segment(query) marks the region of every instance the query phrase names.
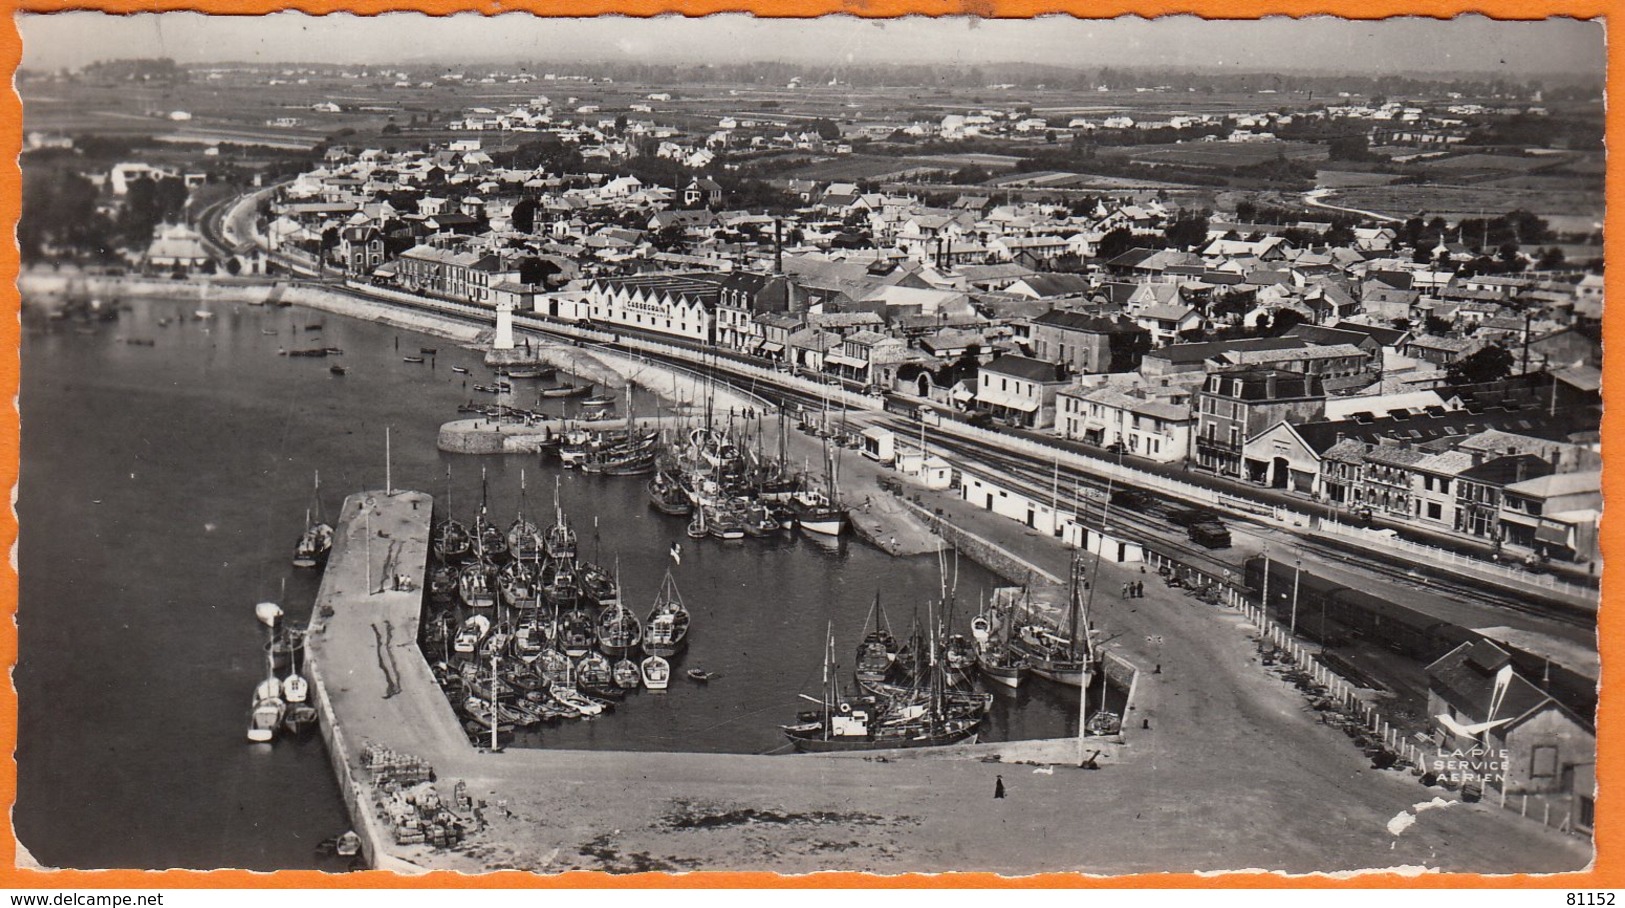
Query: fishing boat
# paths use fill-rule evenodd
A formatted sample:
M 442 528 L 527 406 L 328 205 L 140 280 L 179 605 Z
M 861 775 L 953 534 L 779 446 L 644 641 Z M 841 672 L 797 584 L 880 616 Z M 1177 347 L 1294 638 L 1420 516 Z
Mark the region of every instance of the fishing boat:
M 472 656 L 477 653 L 480 645 L 485 639 L 490 630 L 491 622 L 487 616 L 476 613 L 463 622 L 453 642 L 453 651 L 459 655 Z
M 472 538 L 465 526 L 455 520 L 449 519 L 441 523 L 435 535 L 434 544 L 436 555 L 444 562 L 451 563 L 460 560 L 470 552 L 472 545 Z
M 302 658 L 305 645 L 305 629 L 294 625 L 284 625 L 274 632 L 264 646 L 274 668 L 281 669 L 295 663 Z
M 524 367 L 509 367 L 504 374 L 515 379 L 526 379 L 549 380 L 555 377 L 557 373 L 557 368 L 546 366 L 528 366 Z
M 648 619 L 642 643 L 642 650 L 646 655 L 668 657 L 678 654 L 686 646 L 691 617 L 682 600 L 674 579 L 668 569 L 664 576 Z
M 581 609 L 572 609 L 560 616 L 558 645 L 566 655 L 572 658 L 582 658 L 588 654 L 596 642 L 595 623 L 591 615 Z
M 706 514 L 705 520 L 707 533 L 712 537 L 725 540 L 733 540 L 742 539 L 745 535 L 745 522 L 729 510 L 719 510 Z
M 593 562 L 583 561 L 577 564 L 577 584 L 581 594 L 584 598 L 601 607 L 617 603 L 620 597 L 620 588 L 617 579 L 603 568 Z
M 602 473 L 611 476 L 626 476 L 647 475 L 657 468 L 658 451 L 651 449 L 623 454 L 616 458 L 605 461 L 602 466 Z
M 580 406 L 583 410 L 612 408 L 616 402 L 615 396 L 606 394 L 601 394 L 588 397 L 581 402 Z
M 696 507 L 693 518 L 688 525 L 686 532 L 689 537 L 697 539 L 704 538 L 709 534 L 705 513 L 703 507 Z
M 576 678 L 578 690 L 594 700 L 616 702 L 625 699 L 625 692 L 615 684 L 612 664 L 603 653 L 593 652 L 583 658 L 577 668 Z
M 670 666 L 668 660 L 659 656 L 651 655 L 643 659 L 640 666 L 644 686 L 651 691 L 663 691 L 668 688 L 670 677 Z
M 839 503 L 838 486 L 838 467 L 831 452 L 830 442 L 826 438 L 823 447 L 824 452 L 826 487 L 821 494 L 812 490 L 804 490 L 789 501 L 789 506 L 795 511 L 798 525 L 808 532 L 828 536 L 839 536 L 844 532 L 847 522 L 847 513 Z
M 540 558 L 544 550 L 544 540 L 536 525 L 525 517 L 526 487 L 524 472 L 521 470 L 521 491 L 519 508 L 514 521 L 508 530 L 506 540 L 508 550 L 515 559 L 526 560 Z
M 436 564 L 430 572 L 429 581 L 430 600 L 437 603 L 448 603 L 457 593 L 457 573 L 445 564 Z
M 1011 649 L 1028 662 L 1030 674 L 1064 685 L 1087 690 L 1092 682 L 1095 664 L 1092 642 L 1082 616 L 1082 563 L 1075 558 L 1072 567 L 1067 610 L 1063 625 L 1059 628 L 1051 627 L 1029 613 L 1026 622 L 1018 627 L 1010 642 Z
M 334 529 L 321 519 L 321 502 L 319 492 L 319 473 L 316 473 L 313 493 L 315 518 L 312 517 L 312 509 L 307 509 L 305 529 L 297 543 L 293 559 L 293 566 L 303 568 L 309 568 L 325 563 L 330 552 L 334 537 Z
M 557 701 L 574 710 L 583 716 L 595 716 L 601 714 L 604 710 L 604 706 L 565 684 L 554 684 L 549 690 L 550 695 Z
M 329 367 L 330 373 L 336 376 L 343 376 L 347 374 L 347 367 L 339 364 L 334 364 Z
M 495 562 L 509 555 L 506 534 L 488 519 L 482 506 L 482 510 L 476 517 L 471 530 L 473 550 L 476 558 Z
M 984 612 L 973 619 L 971 627 L 976 653 L 976 664 L 981 674 L 991 682 L 1012 689 L 1018 689 L 1030 671 L 1030 665 L 1024 656 L 1012 649 L 1009 643 L 1009 632 L 1012 622 L 996 607 L 992 613 Z
M 533 617 L 521 621 L 515 631 L 511 647 L 512 655 L 527 667 L 538 661 L 546 650 L 548 642 L 546 631 L 542 623 Z
M 613 657 L 621 657 L 640 645 L 643 635 L 643 627 L 641 621 L 625 606 L 617 602 L 608 607 L 599 617 L 597 630 L 599 648 L 607 655 Z
M 495 607 L 498 595 L 498 591 L 493 579 L 496 570 L 486 561 L 477 561 L 464 567 L 459 578 L 458 589 L 460 599 L 470 609 L 485 609 Z
M 304 738 L 315 728 L 319 721 L 319 713 L 315 706 L 309 703 L 286 703 L 282 726 L 283 732 L 291 737 L 298 738 Z
M 661 470 L 646 485 L 650 504 L 662 513 L 672 516 L 689 516 L 693 510 L 693 505 L 687 494 L 677 482 Z
M 540 606 L 541 592 L 539 581 L 539 570 L 534 563 L 521 560 L 513 560 L 504 565 L 497 573 L 497 586 L 503 602 L 509 607 L 522 610 L 533 610 Z
M 781 525 L 779 520 L 765 504 L 755 503 L 746 508 L 741 517 L 745 531 L 748 535 L 759 538 L 769 536 L 781 531 Z
M 866 627 L 873 619 L 873 629 L 867 633 L 857 650 L 855 665 L 856 678 L 860 683 L 886 681 L 893 672 L 898 652 L 898 642 L 887 625 L 878 591 L 865 622 Z
M 285 717 L 286 704 L 279 696 L 260 696 L 256 694 L 251 703 L 247 739 L 252 743 L 269 743 L 273 740 Z
M 946 702 L 944 686 L 932 644 L 930 683 L 919 699 L 878 698 L 871 704 L 853 704 L 841 697 L 835 670 L 833 625 L 826 635 L 823 694 L 819 710 L 808 720 L 780 727 L 796 750 L 803 752 L 832 752 L 941 746 L 975 742 L 984 712 L 951 710 Z
M 503 734 L 511 733 L 514 729 L 513 723 L 504 721 L 496 703 L 473 696 L 465 698 L 462 705 L 464 714 L 482 728 L 496 731 Z
M 577 555 L 577 535 L 569 524 L 560 502 L 560 488 L 556 477 L 555 500 L 556 519 L 544 538 L 544 550 L 546 557 L 554 561 L 573 560 Z
M 562 383 L 556 387 L 543 389 L 538 392 L 540 397 L 549 399 L 583 397 L 591 394 L 594 386 L 590 383 L 578 386 L 571 383 Z
M 426 356 L 433 356 L 437 354 L 437 348 L 424 346 L 425 347 L 420 347 L 420 353 Z
M 721 676 L 716 673 L 710 672 L 700 668 L 696 667 L 685 670 L 685 676 L 691 680 L 702 684 L 706 684 Z
M 559 650 L 550 648 L 543 651 L 542 655 L 534 664 L 535 671 L 548 687 L 560 683 L 569 683 L 573 669 L 572 664 L 568 656 Z
M 1120 734 L 1122 726 L 1122 719 L 1120 714 L 1102 708 L 1090 715 L 1085 724 L 1085 729 L 1089 734 L 1097 736 L 1107 736 Z
M 641 684 L 641 673 L 637 664 L 628 658 L 623 658 L 614 663 L 612 670 L 613 679 L 616 686 L 624 690 L 634 690 Z
M 312 357 L 319 358 L 328 356 L 328 351 L 326 348 L 319 347 L 315 348 L 299 349 L 285 351 L 285 355 L 291 357 Z
M 257 684 L 251 702 L 247 739 L 253 743 L 268 743 L 273 740 L 285 717 L 286 707 L 280 680 L 275 676 L 275 665 L 267 653 L 267 676 Z M 267 622 L 267 627 L 274 627 L 274 622 Z
M 409 356 L 402 356 L 403 363 L 420 364 L 426 361 L 420 356 Z
M 466 375 L 470 373 L 470 369 L 460 366 L 452 366 L 451 369 L 453 373 Z

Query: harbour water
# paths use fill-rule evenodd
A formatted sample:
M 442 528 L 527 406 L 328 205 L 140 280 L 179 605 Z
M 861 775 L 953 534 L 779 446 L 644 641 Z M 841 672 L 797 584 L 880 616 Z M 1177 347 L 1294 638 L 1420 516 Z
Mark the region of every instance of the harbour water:
M 783 744 L 776 729 L 818 692 L 823 631 L 832 622 L 846 671 L 877 589 L 896 630 L 937 595 L 943 579 L 935 556 L 898 561 L 850 540 L 836 545 L 799 536 L 727 543 L 686 539 L 682 522 L 647 508 L 640 479 L 584 476 L 523 456 L 468 458 L 436 452 L 435 431 L 487 376 L 477 354 L 427 336 L 304 310 L 215 304 L 213 319 L 193 319 L 194 303 L 134 299 L 120 320 L 86 334 L 66 325 L 25 327 L 22 346 L 20 544 L 18 799 L 13 816 L 19 838 L 45 865 L 86 868 L 290 868 L 319 866 L 313 846 L 349 825 L 318 739 L 258 748 L 243 743 L 249 695 L 264 669 L 254 602 L 275 599 L 295 621 L 307 617 L 319 577 L 288 565 L 319 472 L 329 513 L 350 491 L 384 484 L 386 426 L 392 433 L 392 484 L 430 492 L 444 506 L 450 465 L 452 510 L 466 521 L 479 505 L 483 464 L 492 519 L 505 526 L 518 503 L 521 468 L 528 478 L 527 508 L 544 524 L 552 506 L 554 476 L 587 556 L 619 567 L 628 605 L 645 615 L 664 570 L 672 569 L 695 623 L 681 667 L 702 667 L 722 676 L 706 687 L 677 678 L 666 696 L 638 695 L 614 715 L 548 729 L 522 744 L 573 748 L 769 752 Z M 1001 696 L 983 737 L 990 740 L 1068 735 L 1076 731 L 1077 695 L 1034 683 L 1017 697 Z M 956 571 L 961 630 L 997 577 L 948 556 L 950 583 Z M 344 355 L 327 359 L 277 356 L 279 348 L 342 347 Z M 426 346 L 440 351 L 423 365 L 401 361 Z M 639 412 L 655 413 L 654 399 L 639 397 Z

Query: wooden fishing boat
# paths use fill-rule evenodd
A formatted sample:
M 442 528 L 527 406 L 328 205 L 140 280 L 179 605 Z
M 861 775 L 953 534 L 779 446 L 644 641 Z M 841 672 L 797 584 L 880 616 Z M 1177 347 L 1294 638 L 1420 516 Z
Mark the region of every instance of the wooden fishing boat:
M 525 366 L 523 367 L 509 367 L 504 372 L 508 377 L 516 379 L 525 379 L 548 380 L 553 379 L 557 374 L 557 369 L 549 366 Z
M 706 514 L 706 525 L 707 533 L 714 538 L 729 540 L 743 539 L 745 535 L 744 521 L 730 511 L 721 510 Z
M 592 616 L 579 609 L 573 609 L 561 615 L 558 644 L 565 654 L 573 658 L 581 658 L 587 655 L 596 643 L 596 635 Z
M 643 638 L 643 627 L 641 621 L 625 606 L 617 602 L 612 604 L 599 616 L 597 630 L 599 648 L 610 657 L 621 657 L 638 647 Z
M 603 705 L 590 699 L 566 684 L 554 684 L 548 691 L 554 699 L 584 716 L 595 716 L 601 714 L 604 710 Z
M 487 616 L 476 613 L 463 622 L 453 642 L 453 652 L 465 656 L 474 656 L 490 631 L 491 621 Z
M 613 679 L 616 686 L 624 690 L 634 690 L 641 684 L 641 673 L 637 664 L 630 659 L 623 658 L 614 663 L 612 670 Z
M 319 491 L 319 472 L 315 478 L 313 497 L 313 509 L 307 509 L 305 529 L 296 545 L 293 561 L 294 567 L 309 568 L 325 563 L 332 547 L 334 536 L 334 529 L 321 518 L 321 501 Z
M 343 376 L 347 374 L 347 367 L 339 364 L 334 364 L 329 366 L 330 373 L 336 376 Z
M 1092 642 L 1082 612 L 1082 563 L 1075 558 L 1072 565 L 1069 601 L 1064 623 L 1058 629 L 1035 619 L 1029 611 L 1028 619 L 1016 628 L 1010 639 L 1010 648 L 1028 662 L 1030 674 L 1064 685 L 1087 690 L 1092 683 L 1096 662 Z
M 425 361 L 423 357 L 419 356 L 403 356 L 402 358 L 403 362 L 413 364 L 420 364 Z
M 549 399 L 583 397 L 590 395 L 594 387 L 591 383 L 578 386 L 571 383 L 562 383 L 555 387 L 542 389 L 538 392 L 540 397 Z
M 250 711 L 247 738 L 251 743 L 269 743 L 273 741 L 278 730 L 282 725 L 286 710 L 286 703 L 279 697 L 257 697 L 252 700 Z
M 601 607 L 618 602 L 620 595 L 620 589 L 617 581 L 610 573 L 600 566 L 590 561 L 577 562 L 577 584 L 582 597 Z
M 573 672 L 573 667 L 569 657 L 559 650 L 550 648 L 543 651 L 542 655 L 534 664 L 536 671 L 548 686 L 560 683 L 569 683 Z
M 452 366 L 451 369 L 453 373 L 466 375 L 471 373 L 468 368 L 460 366 Z
M 717 674 L 697 667 L 685 670 L 685 676 L 691 680 L 702 684 L 706 684 L 720 676 Z
M 652 691 L 665 691 L 669 685 L 670 675 L 670 666 L 668 661 L 662 657 L 651 655 L 642 660 L 640 667 L 643 681 L 646 688 Z
M 488 562 L 478 561 L 466 566 L 461 573 L 458 586 L 459 596 L 464 604 L 471 609 L 485 609 L 494 607 L 499 594 L 493 581 L 494 569 Z
M 693 505 L 687 494 L 678 483 L 670 479 L 666 473 L 660 472 L 646 484 L 650 504 L 662 513 L 672 516 L 689 516 L 693 511 Z
M 521 621 L 515 630 L 511 646 L 512 655 L 527 667 L 537 662 L 546 650 L 548 641 L 545 629 L 541 622 L 532 617 Z
M 832 625 L 826 635 L 823 694 L 819 709 L 810 719 L 780 727 L 795 749 L 802 752 L 834 752 L 929 747 L 975 742 L 986 707 L 976 710 L 950 707 L 942 673 L 943 664 L 931 652 L 929 683 L 922 689 L 910 687 L 908 697 L 878 695 L 872 704 L 855 705 L 841 696 L 834 668 L 834 639 Z M 930 645 L 935 648 L 935 634 L 929 634 Z
M 539 582 L 539 571 L 533 562 L 515 560 L 507 563 L 497 572 L 497 584 L 503 602 L 511 608 L 523 610 L 532 610 L 540 607 L 541 593 Z
M 420 353 L 427 356 L 433 356 L 437 354 L 437 348 L 424 346 L 425 347 L 420 347 Z
M 682 600 L 672 575 L 669 570 L 665 574 L 650 613 L 642 642 L 642 649 L 645 655 L 667 657 L 675 656 L 686 646 L 691 617 Z
M 868 632 L 858 647 L 855 663 L 856 678 L 860 683 L 885 681 L 893 674 L 898 651 L 898 642 L 888 626 L 877 592 L 868 617 L 865 621 L 866 627 L 873 619 L 873 629 Z
M 457 591 L 457 573 L 448 566 L 443 564 L 434 566 L 430 573 L 429 586 L 431 601 L 442 603 L 450 602 Z
M 316 727 L 319 721 L 319 713 L 315 706 L 308 703 L 286 704 L 282 725 L 282 731 L 289 736 L 297 739 L 301 739 L 309 735 Z
M 472 545 L 472 539 L 466 527 L 457 521 L 449 519 L 440 524 L 434 538 L 434 547 L 436 554 L 443 562 L 452 563 L 460 560 L 470 552 Z

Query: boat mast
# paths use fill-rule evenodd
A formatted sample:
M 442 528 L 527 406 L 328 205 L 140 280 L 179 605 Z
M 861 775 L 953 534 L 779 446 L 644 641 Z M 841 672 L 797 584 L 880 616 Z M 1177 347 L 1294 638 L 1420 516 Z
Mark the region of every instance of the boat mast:
M 823 670 L 823 677 L 824 715 L 823 724 L 824 740 L 828 742 L 831 731 L 836 704 L 831 682 L 833 660 L 834 656 L 833 623 L 831 619 L 827 624 L 825 656 Z

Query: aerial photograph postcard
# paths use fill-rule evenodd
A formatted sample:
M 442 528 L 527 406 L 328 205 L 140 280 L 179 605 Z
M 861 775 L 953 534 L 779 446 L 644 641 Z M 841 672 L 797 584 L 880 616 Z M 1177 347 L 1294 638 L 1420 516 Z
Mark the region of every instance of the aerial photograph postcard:
M 18 868 L 534 874 L 655 872 L 1129 874 L 1241 871 L 1557 874 L 1593 864 L 1600 663 L 1605 27 L 1583 19 L 812 19 L 147 13 L 21 13 L 20 438 L 14 833 Z

